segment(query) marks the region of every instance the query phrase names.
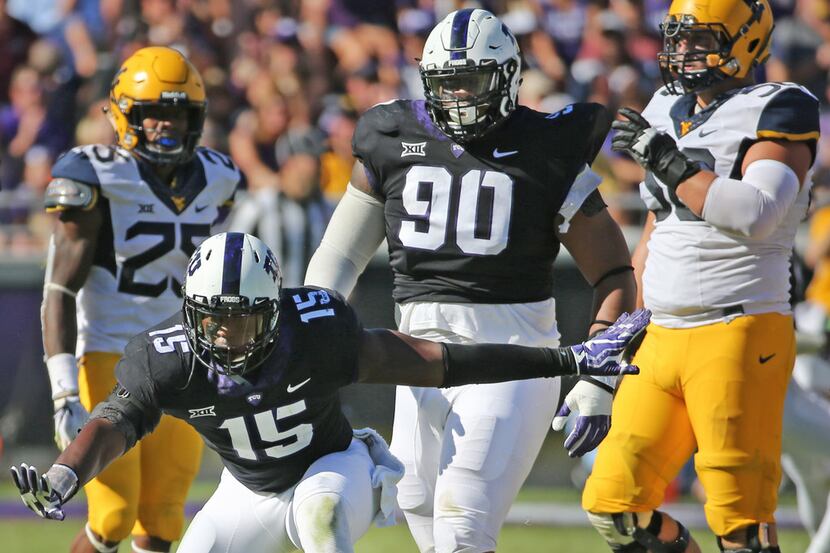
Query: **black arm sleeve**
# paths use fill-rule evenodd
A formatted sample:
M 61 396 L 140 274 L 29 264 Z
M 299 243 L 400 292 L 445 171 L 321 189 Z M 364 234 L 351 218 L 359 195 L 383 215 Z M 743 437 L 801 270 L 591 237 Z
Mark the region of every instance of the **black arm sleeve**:
M 589 194 L 580 207 L 580 212 L 589 217 L 595 215 L 607 207 L 607 206 L 598 190 L 594 190 Z
M 470 345 L 442 344 L 444 352 L 444 362 L 445 370 L 444 381 L 441 387 L 450 387 L 475 383 L 489 383 L 545 377 L 553 377 L 578 373 L 578 369 L 575 357 L 569 348 L 540 348 L 500 344 L 482 344 Z
M 137 441 L 154 430 L 158 424 L 162 413 L 156 408 L 148 406 L 135 398 L 121 385 L 117 384 L 115 389 L 106 400 L 96 405 L 91 414 L 91 418 L 101 418 L 110 422 L 125 436 L 126 442 L 125 451 L 133 447 Z

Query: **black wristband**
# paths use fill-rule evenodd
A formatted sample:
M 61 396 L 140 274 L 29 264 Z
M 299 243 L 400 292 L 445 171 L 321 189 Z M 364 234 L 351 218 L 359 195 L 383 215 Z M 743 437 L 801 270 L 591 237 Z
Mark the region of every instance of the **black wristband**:
M 590 376 L 583 375 L 578 378 L 578 380 L 584 380 L 603 389 L 613 395 L 615 394 L 615 389 L 611 386 L 606 383 L 595 378 Z
M 664 184 L 673 190 L 682 182 L 701 171 L 700 165 L 678 150 L 675 140 L 668 135 L 660 132 L 649 142 L 649 168 Z
M 463 345 L 444 343 L 444 381 L 440 387 L 444 388 L 475 383 L 489 383 L 545 377 L 552 377 L 578 373 L 578 367 L 575 356 L 569 348 L 540 348 L 501 344 L 485 344 Z

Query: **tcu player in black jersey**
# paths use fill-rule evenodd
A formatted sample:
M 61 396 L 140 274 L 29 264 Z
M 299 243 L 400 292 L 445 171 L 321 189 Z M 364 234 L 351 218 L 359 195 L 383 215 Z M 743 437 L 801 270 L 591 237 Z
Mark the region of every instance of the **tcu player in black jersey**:
M 409 335 L 452 343 L 494 342 L 555 346 L 559 343 L 553 294 L 553 261 L 563 243 L 595 291 L 591 332 L 598 332 L 635 303 L 635 288 L 627 245 L 596 190 L 600 180 L 589 168 L 610 127 L 610 115 L 598 104 L 574 104 L 550 115 L 516 105 L 520 80 L 520 55 L 514 35 L 492 13 L 479 9 L 465 9 L 449 14 L 428 36 L 420 66 L 427 101 L 394 101 L 373 107 L 359 121 L 352 144 L 357 161 L 348 188 L 308 269 L 306 284 L 332 288 L 347 296 L 378 245 L 386 238 L 394 277 L 394 298 L 400 309 L 399 329 Z M 504 517 L 533 464 L 553 418 L 555 429 L 561 429 L 572 408 L 580 413 L 573 431 L 564 442 L 571 456 L 579 456 L 596 447 L 608 431 L 613 383 L 588 379 L 578 382 L 555 419 L 559 379 L 446 389 L 398 388 L 392 450 L 407 466 L 398 500 L 421 552 L 493 552 Z
M 569 348 L 533 348 L 511 345 L 462 345 L 434 343 L 389 330 L 363 330 L 350 306 L 335 292 L 317 288 L 281 289 L 281 274 L 273 253 L 256 237 L 240 233 L 222 233 L 207 239 L 191 257 L 185 278 L 183 311 L 131 339 L 116 369 L 118 384 L 108 399 L 96 407 L 88 424 L 43 476 L 25 463 L 10 469 L 26 505 L 43 517 L 62 520 L 62 506 L 82 485 L 156 427 L 163 412 L 191 424 L 226 465 L 217 491 L 195 518 L 178 549 L 179 553 L 278 553 L 298 548 L 308 552 L 348 552 L 373 521 L 389 519 L 395 505 L 395 485 L 404 469 L 373 430 L 354 431 L 340 409 L 338 389 L 352 382 L 396 383 L 419 386 L 444 386 L 569 374 L 613 375 L 636 372 L 636 367 L 620 364 L 628 343 L 649 322 L 647 310 L 623 316 L 597 339 Z

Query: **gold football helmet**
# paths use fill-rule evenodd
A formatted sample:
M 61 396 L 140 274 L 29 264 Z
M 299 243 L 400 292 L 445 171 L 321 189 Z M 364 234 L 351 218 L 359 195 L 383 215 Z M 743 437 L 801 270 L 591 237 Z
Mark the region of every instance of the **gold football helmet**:
M 664 82 L 670 92 L 676 94 L 693 92 L 705 89 L 726 78 L 744 78 L 757 66 L 765 62 L 770 53 L 770 39 L 774 25 L 772 12 L 768 0 L 674 0 L 661 27 L 663 38 L 663 49 L 658 55 L 658 61 Z
M 169 47 L 144 47 L 124 61 L 112 82 L 110 92 L 110 103 L 107 110 L 109 119 L 115 130 L 118 144 L 125 149 L 154 164 L 177 164 L 185 162 L 192 157 L 202 132 L 207 106 L 204 84 L 198 70 L 179 52 Z M 183 129 L 160 132 L 154 140 L 148 141 L 143 123 L 146 118 L 167 121 L 179 118 L 186 120 L 186 125 Z

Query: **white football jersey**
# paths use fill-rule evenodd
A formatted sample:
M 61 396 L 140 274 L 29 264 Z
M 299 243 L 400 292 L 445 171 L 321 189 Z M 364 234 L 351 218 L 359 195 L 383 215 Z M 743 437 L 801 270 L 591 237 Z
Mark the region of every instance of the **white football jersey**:
M 748 238 L 720 230 L 695 215 L 654 174 L 648 173 L 640 188 L 641 196 L 656 218 L 655 228 L 648 243 L 648 254 L 643 279 L 644 304 L 653 311 L 652 322 L 667 327 L 689 327 L 721 321 L 739 312 L 753 314 L 771 312 L 790 313 L 789 280 L 790 257 L 798 224 L 806 214 L 812 182 L 809 173 L 793 204 L 777 229 L 766 238 Z M 707 108 L 695 113 L 695 95 L 676 96 L 660 89 L 642 113 L 654 128 L 672 135 L 683 152 L 720 176 L 736 179 L 742 179 L 741 166 L 747 149 L 759 140 L 778 139 L 806 142 L 814 151 L 818 135 L 818 101 L 804 88 L 791 83 L 765 83 L 727 92 Z
M 113 146 L 87 145 L 72 149 L 57 161 L 52 171 L 53 177 L 69 179 L 92 186 L 97 194 L 98 207 L 105 215 L 98 239 L 92 268 L 76 300 L 78 333 L 76 356 L 91 351 L 120 352 L 132 336 L 168 317 L 183 306 L 180 288 L 189 258 L 197 246 L 214 232 L 213 227 L 226 216 L 241 177 L 239 170 L 227 156 L 207 148 L 198 148 L 191 161 L 179 168 L 172 186 L 163 184 L 128 152 Z

